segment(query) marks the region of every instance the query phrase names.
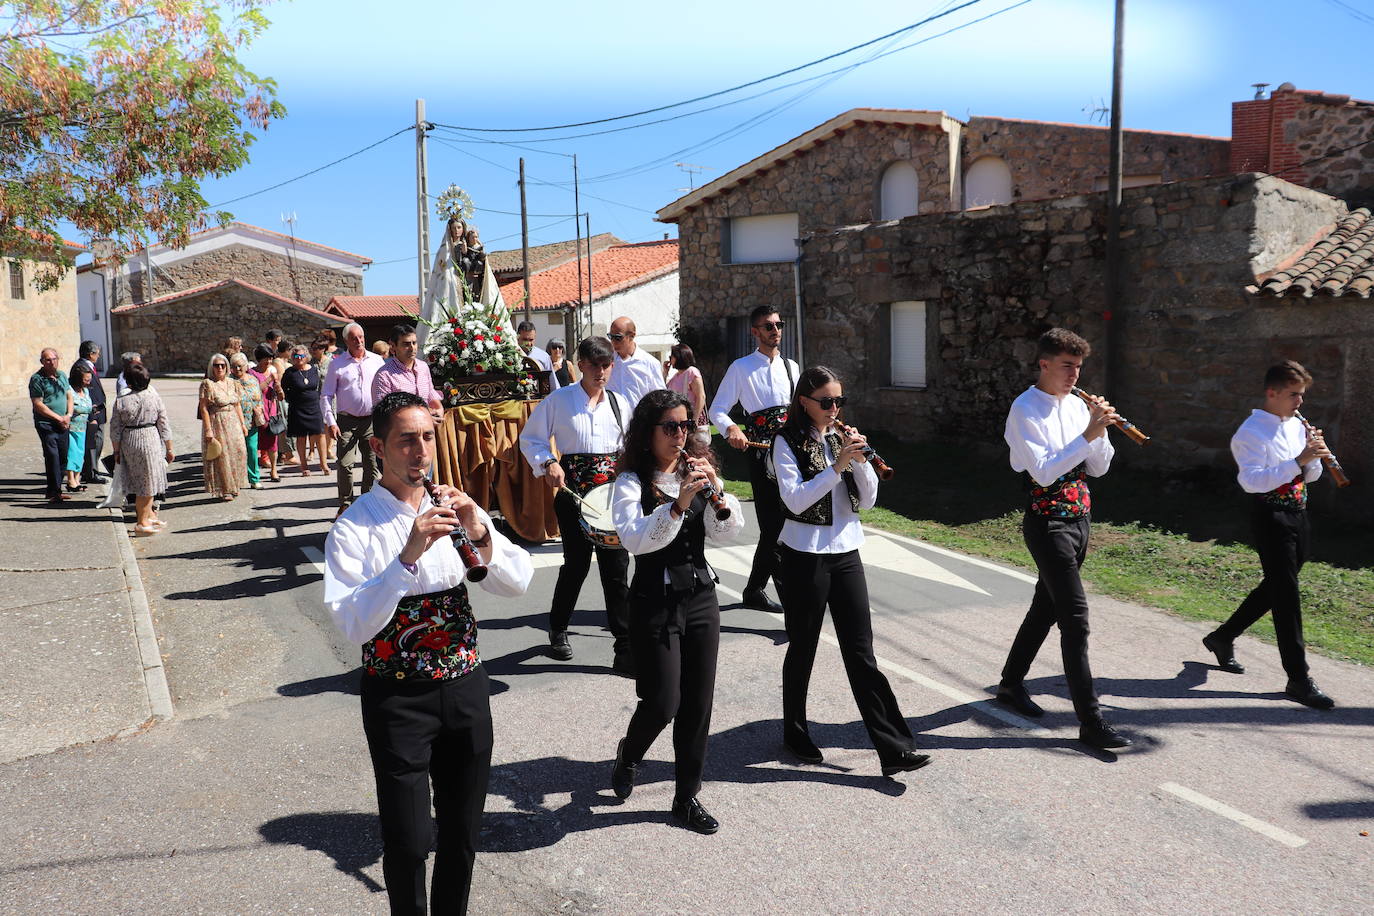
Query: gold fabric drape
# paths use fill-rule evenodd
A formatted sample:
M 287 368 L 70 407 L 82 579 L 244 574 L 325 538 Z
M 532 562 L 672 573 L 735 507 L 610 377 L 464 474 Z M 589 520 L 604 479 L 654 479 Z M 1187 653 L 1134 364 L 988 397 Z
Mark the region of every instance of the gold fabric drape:
M 439 482 L 459 487 L 484 509 L 498 508 L 513 530 L 523 539 L 536 542 L 558 538 L 559 531 L 553 508 L 554 491 L 541 480 L 535 478 L 519 451 L 518 440 L 524 424 L 539 401 L 509 400 L 491 404 L 483 403 L 462 405 L 447 410 L 438 431 L 435 476 Z

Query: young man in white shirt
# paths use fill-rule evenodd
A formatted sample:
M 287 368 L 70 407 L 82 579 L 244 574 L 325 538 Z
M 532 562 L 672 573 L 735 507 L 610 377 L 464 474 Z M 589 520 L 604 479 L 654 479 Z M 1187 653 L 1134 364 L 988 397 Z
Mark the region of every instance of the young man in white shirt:
M 549 614 L 550 656 L 569 661 L 573 655 L 566 631 L 595 550 L 607 608 L 608 626 L 614 638 L 613 670 L 628 676 L 635 672 L 629 634 L 629 555 L 622 547 L 594 546 L 581 529 L 579 504 L 567 490 L 579 497 L 614 480 L 616 459 L 633 411 L 627 399 L 609 390 L 608 382 L 613 376 L 613 351 L 607 338 L 595 337 L 582 341 L 577 350 L 579 383 L 552 392 L 536 406 L 520 435 L 520 449 L 535 477 L 543 477 L 556 492 L 554 507 L 561 534 L 563 555 Z M 610 518 L 605 518 L 604 528 L 611 528 Z
M 607 389 L 623 396 L 633 408 L 644 395 L 653 390 L 666 388 L 662 367 L 657 361 L 637 346 L 636 338 L 637 332 L 635 324 L 630 318 L 621 316 L 612 322 L 607 337 L 615 351 L 614 370 Z
M 1091 346 L 1081 336 L 1057 327 L 1040 337 L 1037 355 L 1039 371 L 1038 382 L 1015 400 L 1008 415 L 1004 433 L 1013 470 L 1027 474 L 1030 493 L 1023 524 L 1023 536 L 1039 573 L 1032 602 L 1010 649 L 996 699 L 1032 718 L 1044 714 L 1024 687 L 1024 679 L 1050 629 L 1058 625 L 1066 680 L 1080 727 L 1079 740 L 1102 751 L 1130 746 L 1131 742 L 1102 718 L 1088 659 L 1088 605 L 1079 572 L 1089 545 L 1091 499 L 1085 476 L 1100 477 L 1108 471 L 1114 453 L 1106 428 L 1120 419 L 1109 403 L 1099 398 L 1090 406 L 1072 393 Z
M 1264 402 L 1241 424 L 1230 443 L 1238 468 L 1238 480 L 1243 490 L 1252 495 L 1252 532 L 1265 576 L 1227 621 L 1203 639 L 1204 646 L 1216 655 L 1219 668 L 1241 674 L 1245 668 L 1235 659 L 1233 641 L 1267 612 L 1271 611 L 1282 663 L 1288 678 L 1285 694 L 1298 702 L 1317 709 L 1330 709 L 1336 704 L 1310 678 L 1303 641 L 1299 573 L 1308 553 L 1310 533 L 1307 506 L 1307 485 L 1322 475 L 1322 459 L 1331 457 L 1319 429 L 1308 432 L 1297 414 L 1313 376 L 1301 365 L 1289 359 L 1266 371 Z
M 731 447 L 746 452 L 759 530 L 759 540 L 754 556 L 751 572 L 742 596 L 744 606 L 781 614 L 782 608 L 768 597 L 764 590 L 770 578 L 777 580 L 779 565 L 778 540 L 785 522 L 776 481 L 768 464 L 768 456 L 774 437 L 784 424 L 800 372 L 795 362 L 782 356 L 780 350 L 785 322 L 773 307 L 762 304 L 750 313 L 751 334 L 758 344 L 755 351 L 734 361 L 727 370 L 708 411 L 709 418 Z M 738 402 L 747 413 L 744 430 L 730 418 L 729 413 Z
M 379 485 L 359 496 L 334 524 L 326 541 L 325 604 L 339 630 L 362 649 L 361 703 L 364 728 L 375 773 L 383 841 L 383 871 L 392 913 L 466 912 L 478 833 L 487 788 L 493 741 L 488 678 L 479 657 L 475 622 L 464 581 L 466 569 L 450 536 L 461 523 L 488 572 L 479 587 L 492 594 L 514 598 L 525 593 L 533 573 L 530 557 L 493 528 L 489 518 L 462 490 L 436 485 L 439 506 L 425 492 L 425 474 L 433 459 L 435 424 L 424 400 L 406 391 L 387 394 L 372 412 L 371 447 L 385 458 Z M 439 824 L 431 900 L 426 901 L 425 866 L 432 837 L 430 781 L 441 802 L 435 809 Z

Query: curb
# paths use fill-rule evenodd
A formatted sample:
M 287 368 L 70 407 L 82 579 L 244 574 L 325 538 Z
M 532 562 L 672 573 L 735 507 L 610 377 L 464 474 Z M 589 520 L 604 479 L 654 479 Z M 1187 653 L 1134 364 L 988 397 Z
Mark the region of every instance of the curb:
M 135 637 L 140 657 L 145 687 L 152 719 L 168 721 L 174 717 L 174 709 L 153 623 L 151 611 L 128 533 L 124 525 L 123 511 L 117 507 L 108 511 L 114 524 L 134 625 Z

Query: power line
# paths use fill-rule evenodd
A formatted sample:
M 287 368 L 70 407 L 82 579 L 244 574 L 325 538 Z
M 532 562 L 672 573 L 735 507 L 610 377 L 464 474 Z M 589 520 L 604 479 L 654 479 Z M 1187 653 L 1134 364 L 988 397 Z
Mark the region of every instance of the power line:
M 626 114 L 580 122 L 539 127 L 513 128 L 488 128 L 453 125 L 437 125 L 453 129 L 484 133 L 524 133 L 568 129 L 612 122 L 665 111 L 704 101 L 767 82 L 811 67 L 848 54 L 913 30 L 931 22 L 977 4 L 983 0 L 968 0 L 958 6 L 927 17 L 919 21 L 851 47 L 782 71 L 725 89 L 682 101 Z
M 327 169 L 370 150 L 401 134 L 414 129 L 410 124 L 393 133 L 375 142 L 331 162 L 294 177 L 257 191 L 246 194 L 218 204 L 212 205 L 211 209 L 222 207 L 269 192 Z
M 1327 0 L 1328 3 L 1340 9 L 1358 21 L 1368 24 L 1374 24 L 1374 16 L 1342 0 Z

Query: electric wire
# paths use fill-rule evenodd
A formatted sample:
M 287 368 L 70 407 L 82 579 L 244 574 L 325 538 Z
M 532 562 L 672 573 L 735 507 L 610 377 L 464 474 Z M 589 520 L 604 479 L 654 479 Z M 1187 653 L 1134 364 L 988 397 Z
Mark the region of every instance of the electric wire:
M 304 173 L 262 189 L 211 206 L 210 210 L 222 207 L 263 194 L 311 176 L 357 156 L 374 148 L 404 133 L 415 129 L 413 125 L 408 125 L 364 147 L 337 159 Z

